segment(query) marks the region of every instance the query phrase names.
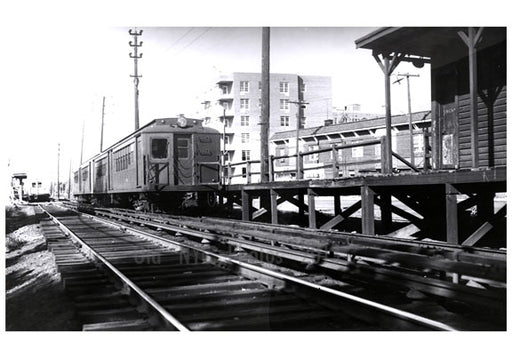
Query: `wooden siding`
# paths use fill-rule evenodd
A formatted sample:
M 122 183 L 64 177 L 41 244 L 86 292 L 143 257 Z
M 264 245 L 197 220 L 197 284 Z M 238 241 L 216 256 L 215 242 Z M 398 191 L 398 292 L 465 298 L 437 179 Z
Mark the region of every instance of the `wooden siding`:
M 506 165 L 506 120 L 507 116 L 506 109 L 506 86 L 500 92 L 492 108 L 488 108 L 479 95 L 478 100 L 478 140 L 479 162 L 480 167 L 495 166 L 499 166 Z M 460 168 L 470 168 L 472 164 L 471 151 L 471 145 L 470 104 L 469 93 L 459 97 L 459 142 L 460 160 L 459 164 Z

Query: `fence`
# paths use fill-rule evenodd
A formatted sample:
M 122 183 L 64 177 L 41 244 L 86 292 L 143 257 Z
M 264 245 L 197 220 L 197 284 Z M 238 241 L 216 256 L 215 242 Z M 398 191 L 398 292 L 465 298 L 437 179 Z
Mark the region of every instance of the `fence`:
M 380 162 L 381 172 L 385 173 L 385 168 L 388 168 L 390 161 L 394 157 L 415 172 L 420 172 L 419 169 L 397 153 L 392 150 L 392 157 L 388 158 L 386 147 L 388 138 L 384 137 L 361 141 L 352 143 L 340 144 L 332 144 L 330 148 L 325 148 L 302 152 L 296 154 L 276 156 L 271 155 L 269 158 L 269 180 L 274 182 L 276 174 L 288 173 L 295 174 L 295 179 L 303 179 L 305 171 L 332 168 L 332 179 L 339 177 L 339 172 L 341 164 L 338 158 L 338 151 L 340 150 L 358 147 L 362 147 L 380 145 L 380 157 L 370 162 Z M 242 177 L 247 178 L 247 184 L 251 184 L 253 175 L 262 173 L 252 171 L 252 164 L 259 164 L 260 160 L 253 160 L 234 163 L 230 163 L 224 167 L 227 171 L 227 175 L 224 175 L 225 180 L 225 184 L 230 185 L 233 178 Z M 332 150 L 331 162 L 316 166 L 304 167 L 304 157 L 312 155 L 328 152 Z M 292 158 L 298 158 L 298 164 L 295 169 L 276 170 L 274 163 L 277 160 Z M 430 147 L 428 141 L 429 134 L 425 132 L 424 143 L 424 172 L 429 169 L 428 159 L 430 158 L 428 152 Z M 233 168 L 241 166 L 246 169 L 240 174 L 232 175 Z

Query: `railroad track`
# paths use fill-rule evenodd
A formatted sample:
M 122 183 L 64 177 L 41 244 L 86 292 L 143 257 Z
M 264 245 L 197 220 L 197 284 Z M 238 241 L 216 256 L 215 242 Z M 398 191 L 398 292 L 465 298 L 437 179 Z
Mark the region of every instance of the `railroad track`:
M 341 279 L 358 282 L 365 281 L 373 285 L 394 286 L 398 289 L 417 291 L 444 300 L 449 300 L 485 310 L 503 324 L 506 307 L 506 251 L 481 248 L 470 248 L 429 241 L 423 242 L 365 235 L 302 229 L 268 224 L 242 222 L 235 220 L 208 218 L 179 217 L 160 214 L 156 215 L 121 209 L 96 209 L 96 214 L 125 222 L 188 235 L 200 240 L 227 246 L 236 249 L 243 249 L 259 255 L 263 254 L 275 259 L 295 263 L 294 267 L 319 268 Z
M 278 270 L 237 260 L 231 255 L 222 255 L 203 248 L 200 243 L 196 243 L 161 232 L 157 235 L 129 229 L 85 215 L 79 215 L 50 206 L 44 208 L 52 220 L 43 225 L 49 248 L 54 252 L 66 288 L 77 304 L 78 313 L 87 319 L 84 328 L 89 330 L 156 329 L 201 330 L 454 330 L 449 325 L 340 291 L 308 280 L 303 274 L 288 270 L 291 274 Z

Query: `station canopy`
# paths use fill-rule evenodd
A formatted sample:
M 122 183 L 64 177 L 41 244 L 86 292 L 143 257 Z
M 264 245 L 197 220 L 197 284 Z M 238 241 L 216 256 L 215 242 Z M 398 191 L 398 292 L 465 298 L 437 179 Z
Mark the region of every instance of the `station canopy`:
M 433 66 L 437 62 L 445 63 L 451 61 L 467 56 L 468 50 L 459 33 L 463 32 L 467 33 L 468 27 L 382 27 L 356 40 L 355 43 L 357 48 L 369 49 L 373 50 L 374 54 L 383 54 L 400 53 L 410 56 L 409 60 L 420 67 L 421 60 L 415 62 L 415 57 L 422 58 L 427 61 L 432 58 Z M 481 41 L 477 44 L 477 48 L 480 49 L 491 46 L 506 39 L 506 27 L 484 27 L 482 33 Z

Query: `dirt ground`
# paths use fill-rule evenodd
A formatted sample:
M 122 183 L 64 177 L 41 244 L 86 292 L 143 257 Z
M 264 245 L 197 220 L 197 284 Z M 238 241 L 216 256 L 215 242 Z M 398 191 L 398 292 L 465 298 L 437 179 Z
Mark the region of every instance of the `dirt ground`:
M 74 307 L 72 302 L 66 295 L 62 287 L 59 275 L 51 253 L 46 250 L 46 244 L 38 223 L 41 218 L 35 212 L 32 206 L 17 205 L 6 207 L 6 310 L 6 331 L 58 331 L 81 330 L 81 325 L 74 316 Z

